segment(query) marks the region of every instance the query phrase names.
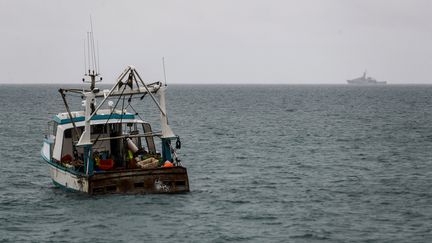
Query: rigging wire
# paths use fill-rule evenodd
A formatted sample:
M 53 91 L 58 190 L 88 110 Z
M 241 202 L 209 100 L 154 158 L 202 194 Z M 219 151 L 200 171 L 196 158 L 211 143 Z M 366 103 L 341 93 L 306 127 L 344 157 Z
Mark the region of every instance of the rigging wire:
M 133 107 L 129 102 L 129 106 L 135 113 L 140 119 L 144 121 L 144 120 L 140 115 Z
M 109 116 L 105 124 L 104 125 L 105 128 L 111 118 L 120 100 L 123 95 L 124 92 L 126 88 L 126 86 L 124 86 L 124 87 L 121 94 L 117 100 L 117 101 L 114 107 L 113 106 L 113 110 L 111 111 Z M 98 141 L 101 135 L 101 132 L 97 137 L 93 143 L 94 146 Z

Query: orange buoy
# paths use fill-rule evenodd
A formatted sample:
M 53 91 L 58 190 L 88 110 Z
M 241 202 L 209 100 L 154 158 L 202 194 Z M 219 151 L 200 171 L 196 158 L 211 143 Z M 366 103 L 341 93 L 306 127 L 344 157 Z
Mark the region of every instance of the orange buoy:
M 174 167 L 173 163 L 169 162 L 171 161 L 166 161 L 163 166 L 164 167 Z
M 103 159 L 99 160 L 99 163 L 98 168 L 100 168 L 102 170 L 109 170 L 113 169 L 114 165 L 114 160 L 110 159 L 102 160 Z

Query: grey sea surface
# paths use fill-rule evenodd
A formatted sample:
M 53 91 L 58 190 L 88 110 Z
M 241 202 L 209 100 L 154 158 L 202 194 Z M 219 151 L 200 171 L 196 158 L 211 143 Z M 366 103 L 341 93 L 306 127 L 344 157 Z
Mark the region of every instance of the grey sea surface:
M 39 155 L 47 123 L 54 114 L 65 110 L 57 90 L 60 85 L 0 85 L 0 242 L 226 242 L 230 241 L 269 242 L 432 242 L 432 85 L 416 86 L 280 85 L 221 85 L 173 85 L 168 87 L 167 106 L 171 127 L 182 139 L 183 145 L 179 154 L 189 173 L 191 193 L 168 195 L 117 195 L 89 196 L 63 191 L 52 184 L 47 167 Z M 136 106 L 144 111 L 143 118 L 156 123 L 159 114 L 148 96 Z M 81 109 L 78 97 L 70 97 L 73 109 Z

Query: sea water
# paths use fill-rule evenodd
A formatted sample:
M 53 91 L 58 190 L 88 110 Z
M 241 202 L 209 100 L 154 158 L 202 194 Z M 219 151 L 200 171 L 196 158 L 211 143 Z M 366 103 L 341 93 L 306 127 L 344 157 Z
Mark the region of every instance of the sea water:
M 219 86 L 171 85 L 167 93 L 167 106 L 171 128 L 181 137 L 182 145 L 179 155 L 189 174 L 190 193 L 174 195 L 114 195 L 90 196 L 62 191 L 54 186 L 49 176 L 47 164 L 41 159 L 40 151 L 47 123 L 54 114 L 66 111 L 57 90 L 60 85 L 0 85 L 0 242 L 32 241 L 37 242 L 219 242 L 233 241 L 262 242 L 364 242 L 432 242 L 432 86 L 391 86 L 305 85 Z M 143 110 L 142 118 L 154 123 L 158 121 L 157 109 L 148 96 L 141 100 L 133 100 L 135 109 Z M 67 95 L 73 110 L 81 109 L 79 97 Z

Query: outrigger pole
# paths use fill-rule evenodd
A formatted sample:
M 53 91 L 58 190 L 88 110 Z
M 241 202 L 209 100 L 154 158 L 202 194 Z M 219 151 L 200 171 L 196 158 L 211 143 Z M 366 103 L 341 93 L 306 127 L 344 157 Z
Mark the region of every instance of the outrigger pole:
M 137 71 L 133 68 L 133 71 L 137 76 L 143 85 L 146 90 L 150 95 L 153 100 L 158 107 L 161 113 L 165 116 L 166 116 L 166 114 L 165 109 L 162 109 L 160 104 L 157 101 L 153 95 L 149 90 L 142 79 L 141 78 Z
M 63 89 L 60 89 L 58 90 L 61 95 L 62 98 L 66 109 L 71 120 L 71 122 L 75 131 L 75 132 L 79 138 L 81 135 L 78 129 L 77 128 L 72 116 L 71 112 L 66 100 L 65 96 L 64 91 Z

